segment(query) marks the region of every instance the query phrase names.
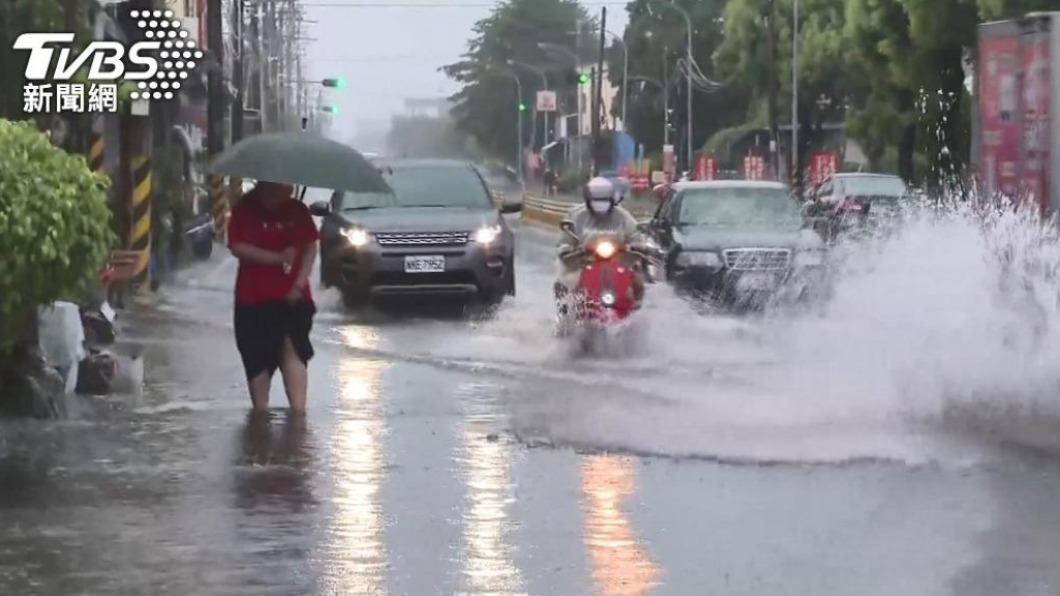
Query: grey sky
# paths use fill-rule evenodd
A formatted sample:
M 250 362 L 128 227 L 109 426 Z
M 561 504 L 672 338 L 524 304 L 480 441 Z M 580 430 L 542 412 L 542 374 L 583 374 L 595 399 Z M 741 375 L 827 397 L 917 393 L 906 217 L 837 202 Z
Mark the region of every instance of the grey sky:
M 387 122 L 392 113 L 403 111 L 403 100 L 408 97 L 440 97 L 453 93 L 458 87 L 438 70 L 439 66 L 453 62 L 464 52 L 475 22 L 489 14 L 492 4 L 487 0 L 303 0 L 308 19 L 316 22 L 307 24 L 307 36 L 316 39 L 308 44 L 308 77 L 315 80 L 329 76 L 345 76 L 351 85 L 344 93 L 335 93 L 333 102 L 339 107 L 335 136 L 346 141 L 354 134 L 358 121 L 371 120 Z M 608 3 L 608 30 L 620 31 L 625 27 L 626 15 L 622 2 Z M 601 2 L 587 2 L 589 12 L 598 13 Z

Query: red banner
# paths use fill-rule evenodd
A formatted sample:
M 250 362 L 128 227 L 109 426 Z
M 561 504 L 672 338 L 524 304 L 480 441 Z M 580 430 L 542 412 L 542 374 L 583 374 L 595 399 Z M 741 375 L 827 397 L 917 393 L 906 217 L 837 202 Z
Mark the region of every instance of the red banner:
M 838 155 L 833 152 L 814 152 L 810 158 L 810 175 L 811 183 L 815 186 L 820 185 L 837 172 L 838 168 Z
M 718 179 L 718 164 L 714 155 L 701 155 L 697 157 L 694 172 L 694 180 L 705 181 L 710 181 Z
M 1022 95 L 1024 104 L 1023 133 L 1024 145 L 1022 186 L 1023 196 L 1038 205 L 1044 213 L 1050 206 L 1048 183 L 1048 166 L 1050 158 L 1050 105 L 1051 101 L 1050 84 L 1050 34 L 1046 31 L 1037 31 L 1024 37 L 1023 61 L 1024 87 Z
M 764 156 L 749 155 L 744 158 L 743 171 L 745 180 L 752 181 L 759 181 L 764 180 L 766 165 Z
M 1014 30 L 1008 35 L 990 36 L 982 35 L 979 44 L 980 79 L 979 77 L 981 145 L 978 167 L 985 193 L 992 195 L 998 192 L 1011 197 L 1017 196 L 1019 189 L 1020 137 L 1019 120 L 1019 99 L 1018 76 L 1020 68 L 1018 33 Z

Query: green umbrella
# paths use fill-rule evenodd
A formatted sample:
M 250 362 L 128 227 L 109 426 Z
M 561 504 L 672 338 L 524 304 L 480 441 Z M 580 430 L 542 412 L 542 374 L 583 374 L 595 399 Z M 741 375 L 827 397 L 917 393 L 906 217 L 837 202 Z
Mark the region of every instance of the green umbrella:
M 210 173 L 309 187 L 352 192 L 392 192 L 377 168 L 357 151 L 343 144 L 310 133 L 277 133 L 254 136 L 237 143 L 215 159 L 209 167 Z

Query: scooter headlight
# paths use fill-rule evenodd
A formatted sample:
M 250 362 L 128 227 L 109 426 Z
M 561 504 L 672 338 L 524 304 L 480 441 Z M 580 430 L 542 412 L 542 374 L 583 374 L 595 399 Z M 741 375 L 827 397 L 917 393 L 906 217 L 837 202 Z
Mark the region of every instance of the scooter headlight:
M 602 259 L 610 259 L 616 254 L 617 248 L 613 242 L 605 240 L 596 244 L 594 251 L 597 256 Z
M 616 301 L 616 297 L 614 293 L 607 291 L 609 292 L 603 292 L 600 297 L 601 303 L 605 306 L 610 307 L 615 305 Z
M 370 239 L 367 231 L 360 228 L 349 228 L 342 231 L 341 233 L 353 247 L 362 247 L 368 244 Z

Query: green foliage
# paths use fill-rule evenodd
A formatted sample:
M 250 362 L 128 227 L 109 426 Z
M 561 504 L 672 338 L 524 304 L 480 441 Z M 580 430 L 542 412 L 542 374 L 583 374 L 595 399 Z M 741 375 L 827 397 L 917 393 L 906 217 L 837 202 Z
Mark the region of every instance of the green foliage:
M 441 68 L 449 77 L 462 84 L 462 88 L 453 98 L 455 105 L 452 114 L 459 129 L 471 135 L 486 153 L 510 162 L 516 153 L 518 111 L 512 107 L 522 103 L 531 104 L 536 91 L 540 88 L 540 77 L 524 68 L 509 68 L 509 61 L 553 67 L 553 81 L 560 82 L 562 72 L 569 71 L 571 64 L 541 49 L 539 41 L 574 48 L 576 36 L 571 34 L 587 16 L 575 0 L 507 0 L 496 7 L 488 18 L 480 20 L 474 27 L 475 37 L 469 41 L 468 50 L 460 61 Z M 561 110 L 573 111 L 574 87 L 567 89 L 557 88 L 561 93 Z M 514 73 L 521 81 L 524 97 L 517 97 L 515 82 L 509 73 Z M 531 118 L 523 117 L 524 139 L 530 139 Z
M 673 111 L 671 141 L 676 143 L 686 121 L 685 83 L 675 65 L 686 53 L 687 36 L 685 20 L 675 11 L 658 6 L 658 0 L 635 0 L 628 5 L 629 24 L 624 36 L 630 52 L 629 73 L 633 76 L 644 76 L 669 86 L 669 106 Z M 694 92 L 694 143 L 698 146 L 719 130 L 742 122 L 745 118 L 751 82 L 742 76 L 729 78 L 727 87 L 713 93 Z M 693 55 L 706 76 L 716 79 L 723 78 L 712 72 L 711 59 L 724 36 L 721 19 L 727 0 L 677 0 L 677 4 L 688 12 L 693 24 Z M 663 92 L 658 85 L 634 81 L 630 86 L 627 128 L 636 139 L 650 148 L 661 148 L 663 140 Z M 611 51 L 608 71 L 612 82 L 620 89 L 622 70 L 622 51 Z M 620 100 L 613 105 L 617 114 L 621 112 Z
M 107 180 L 90 172 L 83 157 L 70 155 L 55 147 L 29 123 L 15 123 L 0 119 L 0 252 L 4 260 L 4 268 L 0 272 L 0 353 L 11 348 L 19 331 L 22 318 L 36 306 L 59 299 L 75 297 L 97 275 L 112 237 L 109 225 L 110 214 L 105 193 Z

